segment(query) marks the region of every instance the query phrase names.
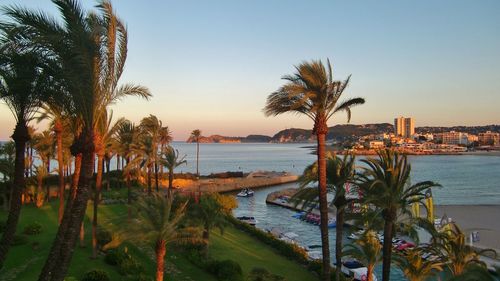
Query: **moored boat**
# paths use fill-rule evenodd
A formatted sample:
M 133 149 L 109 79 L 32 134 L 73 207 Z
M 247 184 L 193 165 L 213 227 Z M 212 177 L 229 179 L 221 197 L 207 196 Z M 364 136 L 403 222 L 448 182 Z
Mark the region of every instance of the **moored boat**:
M 248 188 L 245 188 L 241 190 L 237 195 L 239 197 L 250 197 L 254 195 L 254 191 Z

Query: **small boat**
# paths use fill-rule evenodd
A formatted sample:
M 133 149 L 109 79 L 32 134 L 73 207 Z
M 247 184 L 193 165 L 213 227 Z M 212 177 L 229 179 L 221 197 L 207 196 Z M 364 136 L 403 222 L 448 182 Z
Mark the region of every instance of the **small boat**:
M 257 222 L 257 221 L 254 217 L 248 216 L 241 216 L 236 218 L 241 221 L 249 224 L 250 225 L 255 226 Z
M 237 195 L 239 197 L 250 197 L 254 195 L 254 191 L 248 188 L 245 188 L 241 190 Z
M 367 280 L 367 269 L 363 264 L 358 261 L 354 259 L 351 260 L 342 262 L 341 271 L 343 274 L 357 281 L 363 281 Z M 376 275 L 372 274 L 373 281 L 377 281 Z

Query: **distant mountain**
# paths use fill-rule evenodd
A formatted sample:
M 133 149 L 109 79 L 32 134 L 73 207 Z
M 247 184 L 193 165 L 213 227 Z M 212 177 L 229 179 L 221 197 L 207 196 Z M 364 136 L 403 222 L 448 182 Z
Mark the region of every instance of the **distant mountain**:
M 248 143 L 252 142 L 291 143 L 309 143 L 315 141 L 315 137 L 311 130 L 296 128 L 291 128 L 280 131 L 271 137 L 263 135 L 250 135 L 246 137 L 230 137 L 217 135 L 213 135 L 208 137 L 201 137 L 199 142 L 206 143 Z M 341 141 L 356 140 L 360 137 L 368 135 L 386 133 L 392 133 L 394 129 L 393 125 L 388 123 L 380 123 L 376 124 L 371 124 L 355 125 L 351 124 L 337 125 L 329 128 L 329 132 L 327 136 L 327 141 Z M 453 131 L 451 130 L 475 134 L 488 131 L 500 132 L 500 125 L 488 125 L 486 126 L 464 126 L 442 127 L 432 127 L 428 126 L 415 128 L 417 133 L 435 133 Z M 190 137 L 186 142 L 194 142 Z
M 329 128 L 329 132 L 326 139 L 330 141 L 333 140 L 342 141 L 350 139 L 355 139 L 362 136 L 389 132 L 393 130 L 393 126 L 388 123 L 383 123 L 379 124 L 374 124 L 354 125 L 350 124 L 342 125 L 337 125 Z M 278 143 L 293 143 L 314 142 L 316 138 L 312 134 L 312 130 L 292 128 L 290 129 L 286 129 L 279 132 L 272 137 L 271 142 Z
M 217 135 L 212 135 L 207 137 L 201 136 L 200 139 L 200 143 L 247 143 L 262 142 L 266 143 L 270 142 L 271 138 L 270 136 L 260 135 L 249 135 L 246 137 L 233 137 Z M 189 137 L 186 142 L 190 143 L 195 142 L 193 137 Z

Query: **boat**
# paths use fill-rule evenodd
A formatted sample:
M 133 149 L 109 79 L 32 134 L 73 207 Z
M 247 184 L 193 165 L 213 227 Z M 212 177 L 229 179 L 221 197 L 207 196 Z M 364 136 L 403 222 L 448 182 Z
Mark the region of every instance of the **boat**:
M 257 222 L 257 221 L 254 217 L 248 216 L 241 216 L 236 218 L 241 221 L 249 224 L 250 225 L 255 226 Z
M 352 279 L 358 281 L 363 281 L 367 280 L 367 268 L 363 264 L 358 261 L 354 259 L 342 262 L 341 271 L 343 274 Z M 373 281 L 377 281 L 377 280 L 376 276 L 372 273 L 372 275 Z
M 248 188 L 245 188 L 241 190 L 237 195 L 239 197 L 250 197 L 254 195 L 254 191 Z

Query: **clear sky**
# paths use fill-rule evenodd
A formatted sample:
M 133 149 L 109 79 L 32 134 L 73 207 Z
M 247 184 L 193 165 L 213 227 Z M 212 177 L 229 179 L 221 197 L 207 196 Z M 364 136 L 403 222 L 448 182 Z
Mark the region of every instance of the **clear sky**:
M 331 58 L 336 78 L 343 79 L 352 74 L 351 84 L 345 93 L 347 97 L 361 96 L 367 100 L 366 104 L 353 110 L 353 124 L 391 122 L 398 115 L 414 116 L 417 126 L 432 125 L 483 125 L 500 123 L 500 0 L 480 1 L 443 0 L 415 1 L 304 1 L 282 0 L 239 1 L 235 0 L 197 1 L 152 1 L 116 0 L 112 2 L 118 14 L 127 24 L 129 32 L 129 49 L 126 69 L 121 81 L 138 83 L 149 87 L 154 96 L 149 102 L 130 98 L 114 107 L 114 117 L 124 116 L 135 122 L 150 114 L 154 114 L 170 127 L 176 140 L 184 140 L 193 129 L 200 128 L 204 135 L 216 134 L 244 136 L 250 134 L 273 134 L 280 130 L 292 127 L 311 128 L 312 124 L 308 119 L 290 115 L 266 118 L 261 111 L 267 96 L 282 84 L 281 75 L 293 73 L 293 66 L 304 60 Z M 13 132 L 14 120 L 6 106 L 0 104 L 0 139 L 6 139 Z M 37 8 L 57 14 L 49 0 L 0 0 L 0 5 L 13 4 Z M 346 116 L 337 115 L 329 125 L 346 123 Z M 82 0 L 88 9 L 97 2 Z

